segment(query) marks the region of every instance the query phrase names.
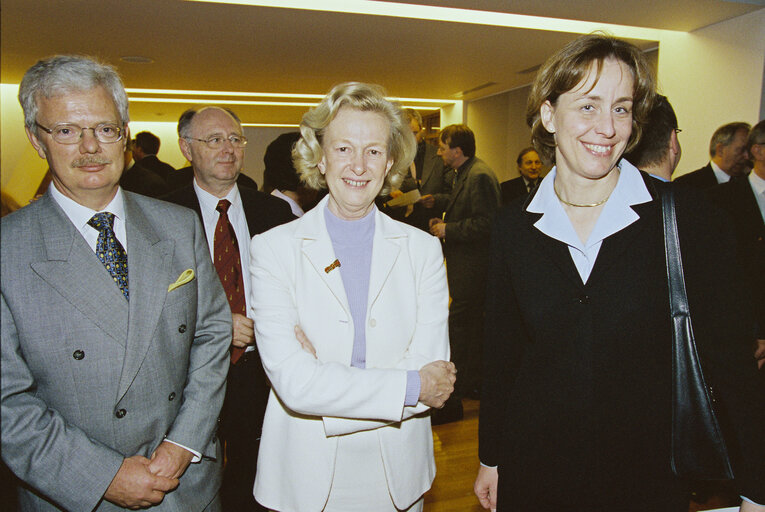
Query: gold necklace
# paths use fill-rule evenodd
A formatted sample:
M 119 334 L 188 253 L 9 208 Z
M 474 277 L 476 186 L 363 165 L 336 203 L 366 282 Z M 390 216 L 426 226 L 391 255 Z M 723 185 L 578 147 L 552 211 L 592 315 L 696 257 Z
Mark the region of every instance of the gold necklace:
M 601 205 L 605 203 L 609 198 L 613 190 L 602 200 L 598 202 L 594 203 L 586 204 L 578 204 L 569 202 L 563 199 L 558 192 L 554 183 L 553 187 L 556 197 L 557 195 L 558 200 L 567 205 L 573 207 L 596 207 Z

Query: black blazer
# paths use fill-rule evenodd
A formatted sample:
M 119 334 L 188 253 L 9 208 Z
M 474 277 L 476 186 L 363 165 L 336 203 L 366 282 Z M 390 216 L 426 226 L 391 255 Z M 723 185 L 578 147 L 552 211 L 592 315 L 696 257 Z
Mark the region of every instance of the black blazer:
M 744 266 L 744 271 L 751 295 L 751 302 L 757 315 L 758 325 L 758 339 L 765 339 L 765 225 L 753 190 L 747 176 L 742 176 L 731 180 L 710 190 L 711 199 L 731 214 L 738 247 Z
M 519 175 L 519 177 L 501 183 L 500 185 L 502 197 L 502 204 L 506 205 L 516 198 L 528 194 L 528 189 L 523 177 Z M 539 177 L 537 183 L 543 178 Z
M 119 182 L 120 186 L 125 190 L 155 198 L 160 198 L 169 192 L 166 182 L 160 176 L 137 163 L 128 169 L 124 170 Z
M 521 511 L 574 510 L 662 510 L 683 510 L 684 488 L 670 473 L 671 332 L 660 201 L 632 206 L 640 219 L 603 241 L 589 280 L 583 284 L 566 245 L 547 236 L 532 225 L 541 215 L 525 211 L 528 201 L 517 201 L 500 211 L 493 228 L 487 292 L 483 382 L 479 429 L 479 453 L 482 463 L 499 467 L 499 510 L 511 504 Z M 703 199 L 677 194 L 677 213 L 688 293 L 697 341 L 733 425 L 732 444 L 741 448 L 735 467 L 744 496 L 765 503 L 765 445 L 761 430 L 765 424 L 765 406 L 752 353 L 751 319 L 746 316 L 731 259 L 732 234 L 726 225 L 724 212 L 711 212 Z M 659 181 L 642 174 L 654 198 Z M 666 507 L 674 497 L 676 508 Z
M 292 213 L 288 204 L 279 198 L 239 185 L 239 190 L 242 200 L 246 220 L 251 237 L 268 230 L 276 226 L 290 221 L 296 218 Z M 161 199 L 193 209 L 202 218 L 198 199 L 192 183 L 172 192 Z
M 135 163 L 156 174 L 166 182 L 168 182 L 170 174 L 176 170 L 170 165 L 164 162 L 160 161 L 156 155 L 148 155 Z
M 674 181 L 678 187 L 685 187 L 703 190 L 709 189 L 718 185 L 719 184 L 710 163 L 707 164 L 707 165 L 692 172 L 679 177 Z

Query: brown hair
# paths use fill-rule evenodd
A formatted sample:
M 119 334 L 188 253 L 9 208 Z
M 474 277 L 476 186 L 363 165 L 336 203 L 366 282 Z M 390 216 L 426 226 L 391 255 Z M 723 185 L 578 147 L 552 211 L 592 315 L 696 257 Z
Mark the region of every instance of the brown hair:
M 634 79 L 632 132 L 626 151 L 631 150 L 639 140 L 642 128 L 653 105 L 655 93 L 655 78 L 645 58 L 639 49 L 630 43 L 602 33 L 594 33 L 578 37 L 566 45 L 548 59 L 537 74 L 528 99 L 526 113 L 526 120 L 532 131 L 532 142 L 542 159 L 550 163 L 555 163 L 555 142 L 553 134 L 547 131 L 541 121 L 540 108 L 547 100 L 554 106 L 561 94 L 570 91 L 585 79 L 595 64 L 596 78 L 600 77 L 604 60 L 614 58 L 624 63 L 631 71 Z

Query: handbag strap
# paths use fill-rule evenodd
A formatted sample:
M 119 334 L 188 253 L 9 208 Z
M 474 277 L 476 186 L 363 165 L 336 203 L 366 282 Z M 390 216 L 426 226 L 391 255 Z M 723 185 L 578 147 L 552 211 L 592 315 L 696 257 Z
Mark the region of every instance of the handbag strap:
M 670 305 L 672 317 L 685 316 L 690 319 L 690 314 L 685 284 L 675 211 L 675 204 L 673 190 L 668 186 L 661 189 L 664 232 L 666 264 L 667 270 L 670 300 Z

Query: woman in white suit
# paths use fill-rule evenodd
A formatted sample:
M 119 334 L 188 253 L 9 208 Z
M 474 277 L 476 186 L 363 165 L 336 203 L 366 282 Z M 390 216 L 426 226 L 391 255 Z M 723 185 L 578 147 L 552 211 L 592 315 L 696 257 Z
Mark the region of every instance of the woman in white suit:
M 438 240 L 419 230 L 393 220 L 376 210 L 373 199 L 400 183 L 415 155 L 416 144 L 403 111 L 388 101 L 379 87 L 360 83 L 338 84 L 317 107 L 305 114 L 293 155 L 297 169 L 308 186 L 328 188 L 329 193 L 319 205 L 297 220 L 254 237 L 251 244 L 252 303 L 257 341 L 264 367 L 273 387 L 265 416 L 254 493 L 260 504 L 277 511 L 371 511 L 422 510 L 422 495 L 436 476 L 428 407 L 441 407 L 452 391 L 457 371 L 449 361 L 447 284 L 440 245 Z

